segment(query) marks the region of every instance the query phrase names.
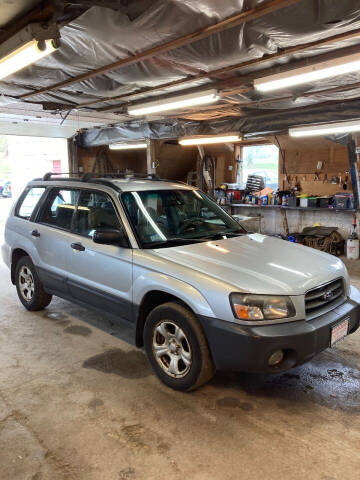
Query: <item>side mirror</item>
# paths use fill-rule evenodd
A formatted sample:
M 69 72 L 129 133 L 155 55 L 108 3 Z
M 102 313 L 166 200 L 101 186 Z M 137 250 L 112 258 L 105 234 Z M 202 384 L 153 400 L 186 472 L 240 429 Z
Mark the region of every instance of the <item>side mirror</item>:
M 125 248 L 129 248 L 129 243 L 126 235 L 123 231 L 119 230 L 103 230 L 99 229 L 94 232 L 93 236 L 93 240 L 95 243 L 107 245 L 116 245 Z

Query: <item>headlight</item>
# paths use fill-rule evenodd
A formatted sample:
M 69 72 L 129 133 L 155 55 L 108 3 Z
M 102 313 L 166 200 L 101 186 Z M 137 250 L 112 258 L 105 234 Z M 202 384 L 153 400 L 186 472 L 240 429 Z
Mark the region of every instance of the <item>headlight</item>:
M 296 314 L 294 306 L 291 300 L 288 296 L 274 296 L 250 294 L 232 293 L 230 296 L 230 300 L 235 317 L 241 320 L 250 321 L 255 321 L 272 320 L 292 317 Z

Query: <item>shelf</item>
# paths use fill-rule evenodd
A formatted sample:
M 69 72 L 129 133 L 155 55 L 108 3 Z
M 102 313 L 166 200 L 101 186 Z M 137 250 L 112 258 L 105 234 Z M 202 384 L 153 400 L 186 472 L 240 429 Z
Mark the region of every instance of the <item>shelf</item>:
M 286 210 L 309 211 L 333 212 L 353 213 L 357 211 L 354 209 L 347 209 L 331 208 L 309 207 L 296 207 L 276 205 L 265 205 L 243 204 L 238 204 L 229 204 L 224 206 L 235 207 L 251 208 L 260 209 L 271 209 Z

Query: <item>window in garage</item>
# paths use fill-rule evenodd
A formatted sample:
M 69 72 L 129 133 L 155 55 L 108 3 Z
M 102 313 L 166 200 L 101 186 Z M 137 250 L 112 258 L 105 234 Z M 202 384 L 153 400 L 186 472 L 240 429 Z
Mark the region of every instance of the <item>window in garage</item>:
M 249 146 L 243 147 L 243 179 L 245 184 L 249 175 L 254 174 L 264 177 L 266 186 L 271 187 L 275 192 L 278 187 L 279 149 L 274 145 L 258 145 L 256 146 Z

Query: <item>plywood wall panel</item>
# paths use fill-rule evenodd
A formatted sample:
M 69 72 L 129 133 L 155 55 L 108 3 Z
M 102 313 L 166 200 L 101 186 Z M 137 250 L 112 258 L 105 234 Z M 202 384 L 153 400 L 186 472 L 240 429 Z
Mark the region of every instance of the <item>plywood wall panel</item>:
M 301 192 L 316 195 L 333 195 L 340 191 L 344 191 L 342 185 L 349 170 L 349 164 L 347 147 L 324 138 L 294 139 L 282 134 L 278 139 L 283 154 L 279 160 L 279 184 L 280 188 L 288 189 L 296 183 L 295 176 L 301 187 Z M 339 177 L 341 174 L 342 180 L 342 184 L 332 184 L 331 180 L 333 176 Z M 352 187 L 349 174 L 346 192 L 352 192 Z M 314 181 L 314 175 L 315 171 L 319 174 L 320 181 Z M 319 161 L 323 163 L 321 169 L 316 168 Z M 290 182 L 286 182 L 286 175 L 290 178 Z

